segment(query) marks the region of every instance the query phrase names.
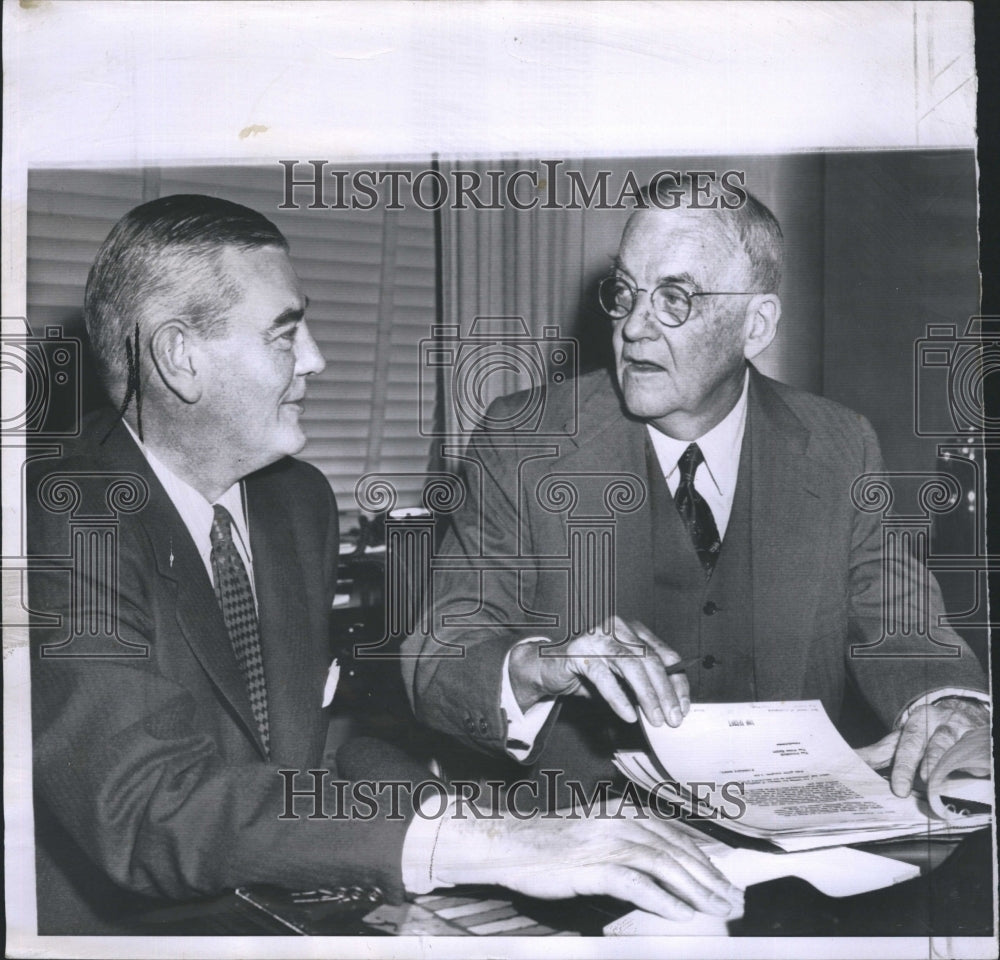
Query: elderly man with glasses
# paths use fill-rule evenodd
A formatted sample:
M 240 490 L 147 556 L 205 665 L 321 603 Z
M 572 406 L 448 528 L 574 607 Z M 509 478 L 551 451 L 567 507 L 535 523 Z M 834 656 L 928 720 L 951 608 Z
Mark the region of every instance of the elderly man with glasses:
M 416 716 L 469 746 L 586 781 L 614 774 L 609 758 L 641 710 L 651 724 L 680 726 L 693 701 L 821 700 L 834 722 L 840 722 L 849 684 L 856 687 L 888 731 L 865 755 L 874 766 L 892 766 L 891 788 L 905 797 L 947 747 L 970 728 L 989 723 L 985 676 L 972 650 L 947 626 L 938 626 L 944 608 L 937 584 L 921 565 L 901 560 L 883 564 L 880 518 L 857 508 L 850 493 L 857 478 L 884 469 L 875 432 L 863 417 L 831 401 L 771 380 L 751 362 L 772 342 L 781 313 L 782 232 L 772 212 L 750 194 L 738 210 L 707 202 L 697 209 L 652 201 L 628 220 L 612 272 L 598 287 L 614 347 L 614 372 L 585 375 L 574 390 L 548 392 L 544 423 L 532 436 L 486 429 L 473 436 L 467 452 L 469 501 L 449 525 L 443 551 L 462 560 L 435 574 L 432 635 L 409 637 L 403 667 Z M 617 475 L 641 482 L 640 504 L 616 515 L 611 558 L 580 593 L 581 572 L 561 570 L 553 558 L 571 556 L 572 517 L 600 514 L 600 501 L 583 488 L 612 482 Z M 924 594 L 938 645 L 916 632 L 881 644 L 885 601 L 914 610 Z M 552 482 L 561 476 L 577 487 L 577 501 L 554 502 Z M 497 424 L 522 401 L 516 396 L 499 400 L 487 419 Z M 669 669 L 680 662 L 712 663 L 716 668 Z M 596 587 L 614 583 L 607 598 Z

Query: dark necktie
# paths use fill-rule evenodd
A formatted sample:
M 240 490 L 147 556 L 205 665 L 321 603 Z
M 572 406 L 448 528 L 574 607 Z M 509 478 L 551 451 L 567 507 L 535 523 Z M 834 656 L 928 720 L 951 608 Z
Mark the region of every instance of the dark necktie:
M 232 517 L 224 507 L 215 504 L 211 538 L 211 559 L 216 593 L 233 648 L 247 687 L 253 712 L 266 753 L 269 753 L 269 726 L 265 680 L 257 615 L 248 574 L 232 538 Z
M 680 480 L 674 496 L 675 505 L 695 548 L 707 580 L 711 575 L 722 544 L 710 507 L 695 488 L 694 479 L 698 466 L 705 460 L 697 443 L 692 443 L 686 449 L 678 461 Z

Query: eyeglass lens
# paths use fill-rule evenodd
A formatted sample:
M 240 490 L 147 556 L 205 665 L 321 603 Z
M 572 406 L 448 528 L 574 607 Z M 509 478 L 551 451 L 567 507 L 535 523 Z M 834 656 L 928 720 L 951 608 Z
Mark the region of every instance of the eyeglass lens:
M 675 284 L 668 283 L 659 285 L 652 291 L 651 300 L 654 311 L 661 322 L 671 325 L 683 324 L 688 318 L 691 304 L 690 297 L 683 288 Z M 621 278 L 612 276 L 604 279 L 599 286 L 599 300 L 604 310 L 614 319 L 621 319 L 629 315 L 635 307 L 637 291 Z

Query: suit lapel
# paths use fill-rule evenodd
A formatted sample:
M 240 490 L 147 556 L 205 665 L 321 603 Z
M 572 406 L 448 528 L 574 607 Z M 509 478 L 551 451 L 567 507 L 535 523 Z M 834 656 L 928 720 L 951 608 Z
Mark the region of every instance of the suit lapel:
M 807 658 L 809 630 L 821 581 L 813 573 L 824 546 L 817 539 L 817 513 L 824 510 L 825 487 L 823 467 L 809 456 L 809 432 L 762 375 L 751 367 L 747 432 L 750 438 L 750 498 L 751 550 L 750 563 L 752 583 L 755 662 L 759 699 L 772 699 L 774 689 L 793 690 L 802 687 Z
M 251 707 L 247 687 L 237 662 L 209 575 L 185 524 L 143 455 L 124 426 L 119 423 L 110 430 L 100 452 L 110 469 L 135 472 L 142 476 L 149 488 L 149 502 L 138 515 L 139 522 L 152 546 L 157 572 L 174 596 L 176 622 L 191 651 L 258 748 L 261 755 L 265 754 Z M 100 437 L 109 429 L 102 423 Z
M 315 580 L 306 576 L 303 569 L 302 544 L 295 541 L 289 507 L 270 482 L 260 475 L 253 475 L 244 482 L 248 512 L 270 719 L 272 756 L 289 763 L 314 755 L 316 744 L 312 742 L 318 734 L 317 720 L 324 716 L 320 708 L 328 662 L 324 662 L 326 649 L 310 640 L 317 636 L 326 636 L 329 623 L 311 624 L 309 611 L 320 606 L 305 602 L 309 583 Z
M 615 565 L 615 611 L 618 616 L 639 621 L 651 628 L 655 618 L 655 604 L 652 591 L 653 549 L 653 523 L 645 448 L 646 429 L 644 424 L 627 416 L 609 378 L 583 400 L 579 423 L 586 426 L 567 445 L 569 449 L 551 472 L 585 473 L 603 475 L 628 474 L 640 482 L 643 493 L 643 504 L 633 512 L 616 514 L 614 531 Z

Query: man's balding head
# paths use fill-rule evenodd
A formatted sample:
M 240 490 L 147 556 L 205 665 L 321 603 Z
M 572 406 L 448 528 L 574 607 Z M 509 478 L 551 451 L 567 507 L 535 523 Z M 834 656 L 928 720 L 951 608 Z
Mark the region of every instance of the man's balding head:
M 781 312 L 776 290 L 781 274 L 782 244 L 779 224 L 763 204 L 750 196 L 740 208 L 654 204 L 633 214 L 625 228 L 615 264 L 611 312 L 617 375 L 628 410 L 670 436 L 686 440 L 697 439 L 723 419 L 740 396 L 747 362 L 771 344 Z M 698 198 L 706 205 L 712 198 Z
M 747 267 L 746 286 L 741 288 L 762 293 L 777 293 L 782 276 L 784 243 L 781 227 L 771 210 L 751 193 L 744 190 L 745 198 L 738 206 L 732 206 L 732 194 L 725 191 L 718 180 L 699 181 L 696 191 L 693 178 L 685 172 L 678 181 L 661 178 L 655 182 L 654 192 L 644 194 L 651 212 L 662 209 L 705 219 L 708 228 L 718 230 L 720 256 L 727 246 L 734 258 L 744 255 Z M 677 206 L 679 196 L 685 198 L 683 205 Z M 632 216 L 641 216 L 642 210 Z

